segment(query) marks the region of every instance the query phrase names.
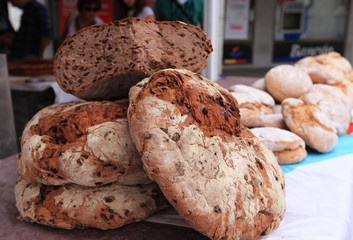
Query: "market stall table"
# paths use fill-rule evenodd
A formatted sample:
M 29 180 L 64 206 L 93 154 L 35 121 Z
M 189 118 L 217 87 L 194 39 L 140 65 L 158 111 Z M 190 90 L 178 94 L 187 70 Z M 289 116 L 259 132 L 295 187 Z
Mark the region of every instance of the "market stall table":
M 263 239 L 330 239 L 334 240 L 341 239 L 353 239 L 353 211 L 352 207 L 353 199 L 353 135 L 340 136 L 337 146 L 332 152 L 324 154 L 310 152 L 302 163 L 281 166 L 286 174 L 286 202 L 287 206 L 285 216 L 279 228 Z M 7 240 L 14 239 L 97 239 L 113 238 L 118 239 L 208 239 L 189 227 L 185 221 L 171 208 L 156 214 L 143 222 L 129 225 L 117 229 L 104 231 L 94 229 L 78 230 L 69 230 L 57 229 L 25 222 L 17 221 L 18 212 L 15 206 L 14 188 L 17 177 L 15 155 L 0 161 L 0 216 L 1 214 L 0 233 L 1 239 Z

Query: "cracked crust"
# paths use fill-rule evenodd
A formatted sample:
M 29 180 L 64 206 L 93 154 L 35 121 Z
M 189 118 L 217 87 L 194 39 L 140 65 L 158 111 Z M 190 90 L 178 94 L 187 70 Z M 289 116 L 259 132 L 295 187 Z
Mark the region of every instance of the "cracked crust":
M 73 184 L 69 184 L 61 186 L 48 186 L 38 183 L 30 182 L 21 178 L 16 184 L 15 188 L 16 206 L 20 215 L 19 219 L 24 221 L 33 222 L 47 226 L 68 229 L 81 228 L 98 228 L 103 230 L 117 228 L 130 223 L 138 222 L 160 210 L 168 206 L 168 203 L 155 183 L 151 183 L 147 185 L 131 186 L 125 186 L 114 183 L 105 186 L 97 187 L 84 187 Z
M 331 86 L 324 84 L 315 84 L 308 93 L 300 98 L 302 100 L 307 104 L 312 104 L 318 106 L 323 113 L 331 120 L 333 125 L 336 130 L 337 134 L 340 136 L 345 134 L 348 128 L 351 121 L 351 115 L 350 113 L 352 104 L 349 99 L 339 88 Z
M 344 79 L 345 75 L 351 71 L 352 71 L 352 67 L 349 61 L 337 52 L 329 52 L 331 53 L 321 54 L 317 56 L 309 56 L 302 59 L 297 62 L 295 66 L 300 68 L 307 72 L 310 76 L 313 83 L 322 83 L 326 84 L 330 81 L 338 82 Z
M 285 122 L 289 129 L 294 133 L 301 137 L 305 142 L 309 146 L 319 152 L 325 153 L 330 151 L 334 148 L 337 143 L 338 139 L 335 128 L 332 122 L 326 114 L 317 106 L 313 104 L 307 103 L 299 99 L 287 98 L 282 103 L 282 114 Z
M 58 50 L 54 60 L 54 73 L 59 86 L 66 92 L 85 100 L 105 100 L 123 98 L 127 97 L 130 87 L 156 71 L 167 68 L 181 68 L 190 70 L 194 72 L 201 72 L 206 66 L 208 56 L 212 51 L 212 47 L 204 32 L 198 27 L 178 22 L 156 21 L 137 18 L 129 18 L 123 20 L 89 27 L 79 31 L 71 37 L 65 40 Z
M 97 186 L 117 181 L 122 184 L 142 184 L 150 182 L 142 166 L 141 158 L 132 141 L 128 127 L 127 116 L 128 100 L 116 102 L 110 102 L 106 101 L 98 102 L 63 103 L 53 105 L 40 110 L 27 124 L 22 135 L 21 146 L 21 153 L 17 160 L 17 167 L 19 175 L 29 180 L 49 185 L 60 185 L 68 183 L 74 183 L 85 186 Z
M 195 73 L 185 70 L 177 70 L 167 69 L 156 73 L 149 78 L 131 88 L 128 117 L 131 135 L 142 158 L 146 171 L 151 179 L 155 180 L 168 200 L 193 228 L 211 238 L 218 239 L 254 239 L 269 233 L 280 225 L 285 209 L 285 181 L 283 172 L 279 166 L 272 152 L 253 135 L 240 121 L 238 106 L 237 102 L 227 90 Z

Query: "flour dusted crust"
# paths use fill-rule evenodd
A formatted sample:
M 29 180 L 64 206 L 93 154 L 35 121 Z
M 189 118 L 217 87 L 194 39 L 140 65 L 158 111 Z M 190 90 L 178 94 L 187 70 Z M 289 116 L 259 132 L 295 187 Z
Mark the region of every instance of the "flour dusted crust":
M 337 82 L 333 82 L 329 81 L 328 84 L 329 85 L 335 87 L 336 87 L 339 89 L 348 97 L 349 101 L 348 107 L 351 108 L 353 107 L 353 81 L 352 81 L 345 79 L 344 80 Z
M 261 79 L 256 80 L 251 86 L 257 89 L 264 91 L 266 91 L 265 79 L 263 78 L 259 78 Z
M 128 126 L 127 117 L 128 99 L 117 102 L 106 101 L 96 102 L 62 103 L 53 105 L 45 108 L 40 111 L 29 121 L 24 130 L 21 142 L 21 153 L 17 160 L 18 174 L 26 179 L 49 185 L 60 185 L 68 183 L 74 183 L 85 186 L 97 186 L 117 181 L 122 184 L 142 184 L 151 182 L 143 169 L 141 158 L 132 141 Z
M 282 101 L 282 114 L 285 122 L 289 129 L 294 133 L 299 136 L 304 140 L 307 145 L 316 150 L 323 153 L 330 152 L 336 146 L 338 139 L 335 128 L 331 120 L 319 107 L 313 104 L 307 103 L 299 99 L 289 98 Z
M 163 195 L 155 183 L 151 183 L 146 185 L 132 186 L 126 186 L 115 183 L 98 187 L 84 187 L 73 184 L 69 184 L 61 186 L 49 186 L 20 179 L 16 184 L 15 188 L 16 206 L 20 215 L 20 219 L 24 221 L 33 222 L 53 227 L 68 229 L 83 228 L 98 228 L 103 230 L 117 228 L 127 224 L 141 221 L 159 210 L 169 206 Z
M 123 98 L 127 97 L 130 87 L 146 77 L 161 69 L 170 68 L 181 68 L 200 73 L 206 66 L 208 56 L 212 51 L 212 47 L 204 32 L 198 27 L 180 22 L 158 21 L 136 18 L 128 18 L 123 20 L 84 28 L 64 41 L 58 50 L 54 59 L 54 73 L 59 86 L 66 92 L 85 100 L 105 100 Z
M 299 68 L 295 67 L 291 65 L 279 65 L 272 68 L 266 73 L 265 77 L 265 81 L 266 89 L 273 97 L 275 99 L 280 102 L 287 98 L 294 97 L 292 98 L 297 98 L 301 96 L 309 91 L 313 84 L 311 78 L 306 72 Z
M 195 73 L 185 70 L 177 70 L 167 69 L 156 73 L 142 83 L 137 85 L 131 89 L 128 116 L 130 131 L 137 148 L 141 154 L 145 169 L 151 179 L 157 183 L 168 200 L 193 228 L 211 238 L 218 239 L 254 239 L 267 234 L 279 226 L 285 212 L 285 181 L 283 172 L 279 166 L 272 152 L 253 135 L 241 122 L 237 103 L 227 90 Z
M 291 164 L 296 163 L 302 161 L 306 157 L 307 153 L 304 140 L 292 132 L 285 130 L 277 128 L 269 127 L 264 127 L 260 128 L 252 128 L 251 131 L 256 137 L 273 151 L 274 154 L 277 158 L 279 164 Z
M 348 128 L 351 121 L 351 116 L 350 112 L 352 103 L 350 102 L 348 97 L 338 88 L 324 84 L 315 84 L 309 92 L 300 98 L 307 104 L 313 104 L 319 107 L 324 114 L 331 120 L 339 136 L 344 135 Z
M 282 113 L 271 113 L 273 114 L 268 114 L 264 115 L 262 119 L 263 119 L 263 127 L 272 127 L 276 128 L 285 129 L 287 130 L 288 128 L 285 123 L 283 118 Z
M 238 102 L 239 106 L 241 121 L 246 127 L 260 127 L 264 126 L 264 115 L 273 113 L 272 107 L 273 109 L 275 102 L 271 95 L 264 91 L 245 85 L 237 84 L 230 87 L 229 90 L 233 96 Z
M 348 60 L 336 52 L 332 52 L 328 53 L 315 56 L 309 56 L 302 59 L 297 62 L 295 66 L 300 68 L 307 72 L 311 78 L 314 83 L 328 83 L 328 81 L 340 81 L 344 78 L 346 74 L 352 71 L 352 67 Z

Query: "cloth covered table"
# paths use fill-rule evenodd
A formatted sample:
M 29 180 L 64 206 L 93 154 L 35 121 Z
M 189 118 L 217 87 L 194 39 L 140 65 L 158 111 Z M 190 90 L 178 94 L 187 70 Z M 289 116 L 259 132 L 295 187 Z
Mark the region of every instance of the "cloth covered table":
M 334 240 L 346 240 L 353 239 L 353 135 L 340 136 L 337 146 L 332 152 L 324 154 L 309 152 L 308 156 L 299 164 L 281 166 L 285 173 L 286 179 L 286 212 L 279 228 L 262 239 L 313 240 L 317 239 Z M 17 178 L 15 156 L 0 161 L 0 239 L 78 239 L 103 239 L 107 238 L 122 239 L 207 239 L 207 238 L 193 230 L 171 207 L 137 224 L 131 224 L 119 229 L 104 231 L 93 229 L 71 231 L 60 229 L 54 229 L 49 227 L 23 222 L 16 220 L 18 215 L 15 203 L 13 189 Z

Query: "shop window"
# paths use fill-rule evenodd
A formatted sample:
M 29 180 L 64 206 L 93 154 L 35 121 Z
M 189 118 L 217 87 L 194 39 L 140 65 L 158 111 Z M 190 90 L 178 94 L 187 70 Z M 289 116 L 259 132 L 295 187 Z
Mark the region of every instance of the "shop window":
M 225 65 L 240 64 L 248 64 L 252 62 L 252 45 L 254 21 L 254 0 L 226 0 L 225 5 L 225 24 L 224 35 L 223 58 L 223 62 Z
M 274 44 L 273 62 L 277 62 L 296 61 L 306 56 L 318 55 L 332 51 L 336 51 L 343 54 L 344 48 L 344 42 L 346 25 L 348 17 L 349 0 L 278 0 L 276 6 L 276 12 Z

